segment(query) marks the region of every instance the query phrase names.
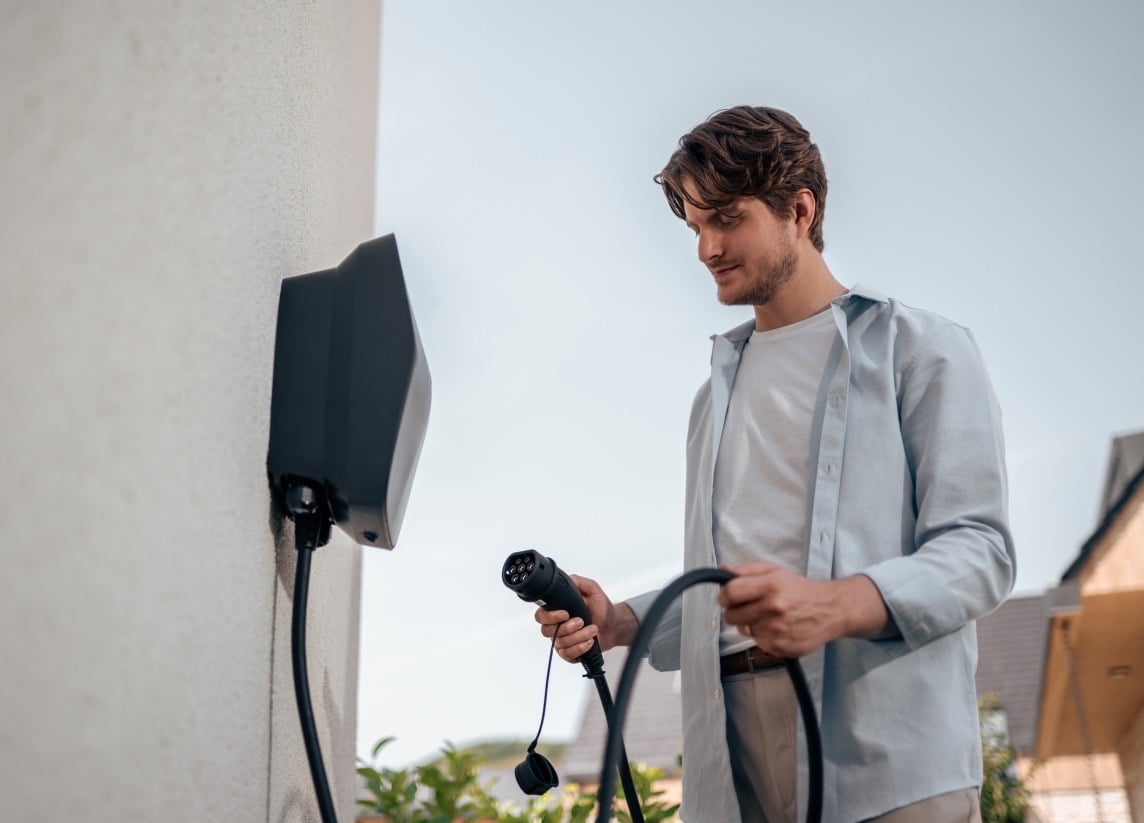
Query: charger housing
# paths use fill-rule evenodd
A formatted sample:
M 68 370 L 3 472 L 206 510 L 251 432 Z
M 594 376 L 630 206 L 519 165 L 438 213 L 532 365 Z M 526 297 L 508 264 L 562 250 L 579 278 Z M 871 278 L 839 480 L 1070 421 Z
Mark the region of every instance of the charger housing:
M 390 234 L 361 244 L 336 268 L 285 278 L 281 286 L 277 320 L 267 469 L 274 492 L 284 501 L 291 489 L 303 485 L 315 490 L 320 515 L 337 524 L 359 544 L 392 549 L 398 538 L 427 425 L 431 398 L 431 377 L 410 306 L 395 238 Z

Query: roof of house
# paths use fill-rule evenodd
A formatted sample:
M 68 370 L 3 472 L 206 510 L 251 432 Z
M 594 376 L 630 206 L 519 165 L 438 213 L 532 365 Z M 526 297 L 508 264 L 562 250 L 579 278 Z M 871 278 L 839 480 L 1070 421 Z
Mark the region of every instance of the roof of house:
M 1045 596 L 1034 596 L 1011 598 L 995 611 L 977 622 L 979 659 L 975 678 L 978 694 L 996 693 L 1006 714 L 1011 743 L 1022 753 L 1031 753 L 1034 743 L 1049 625 Z
M 624 744 L 629 761 L 659 768 L 670 774 L 677 773 L 682 741 L 681 724 L 681 709 L 678 674 L 674 672 L 657 672 L 644 660 L 641 664 L 635 683 L 624 728 Z M 559 769 L 564 780 L 595 784 L 599 778 L 607 732 L 605 720 L 596 688 L 591 685 L 585 685 L 586 698 L 576 736 L 565 750 Z M 614 696 L 626 658 L 626 649 L 616 648 L 604 654 L 608 685 Z
M 1107 473 L 1101 501 L 1101 519 L 1107 516 L 1111 509 L 1125 496 L 1128 489 L 1144 467 L 1144 430 L 1118 436 L 1113 439 Z
M 1114 437 L 1101 503 L 1101 516 L 1097 528 L 1081 548 L 1077 556 L 1061 577 L 1062 584 L 1078 575 L 1092 553 L 1123 511 L 1129 506 L 1137 491 L 1144 486 L 1144 431 Z
M 1116 750 L 1125 731 L 1139 711 L 1144 654 L 1144 565 L 1144 430 L 1114 437 L 1105 479 L 1098 524 L 1061 578 L 1062 585 L 1047 594 L 1062 601 L 1053 611 L 1039 711 L 1035 753 L 1043 759 L 1092 751 L 1109 752 Z

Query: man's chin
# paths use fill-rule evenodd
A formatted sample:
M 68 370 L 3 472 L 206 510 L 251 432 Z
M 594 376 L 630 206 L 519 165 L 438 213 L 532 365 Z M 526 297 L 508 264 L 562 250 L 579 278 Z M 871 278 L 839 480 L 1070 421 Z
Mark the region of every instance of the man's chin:
M 774 294 L 767 294 L 763 295 L 750 293 L 727 287 L 717 286 L 717 299 L 724 306 L 750 306 L 763 305 L 769 302 Z
M 744 294 L 743 289 L 730 282 L 716 283 L 717 300 L 725 306 L 744 305 Z

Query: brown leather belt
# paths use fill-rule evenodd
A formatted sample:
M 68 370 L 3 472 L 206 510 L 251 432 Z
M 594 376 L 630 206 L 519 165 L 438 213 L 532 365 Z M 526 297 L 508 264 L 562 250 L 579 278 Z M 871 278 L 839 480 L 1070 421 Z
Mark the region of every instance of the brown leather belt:
M 727 677 L 740 674 L 770 669 L 785 665 L 782 658 L 763 651 L 756 646 L 746 650 L 721 657 L 720 662 L 721 677 Z

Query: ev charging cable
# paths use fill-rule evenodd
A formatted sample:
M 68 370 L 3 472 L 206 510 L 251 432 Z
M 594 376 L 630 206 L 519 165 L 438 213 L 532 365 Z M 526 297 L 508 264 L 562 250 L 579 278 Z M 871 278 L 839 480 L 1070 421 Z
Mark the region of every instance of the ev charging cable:
M 322 823 L 337 823 L 335 808 L 323 761 L 308 683 L 305 634 L 310 565 L 313 551 L 325 544 L 329 537 L 329 520 L 324 502 L 315 487 L 305 483 L 291 485 L 286 494 L 286 507 L 295 524 L 295 547 L 298 555 L 295 575 L 292 611 L 291 652 L 296 701 L 304 743 Z
M 679 576 L 660 592 L 646 614 L 629 650 L 615 697 L 613 713 L 609 716 L 608 735 L 598 792 L 599 809 L 597 823 L 607 823 L 611 818 L 611 802 L 615 789 L 615 764 L 621 752 L 621 734 L 640 660 L 647 651 L 654 631 L 673 601 L 693 585 L 712 582 L 723 585 L 735 577 L 731 572 L 714 568 L 699 568 Z M 803 670 L 797 659 L 787 658 L 783 663 L 795 689 L 806 738 L 809 772 L 809 794 L 806 820 L 810 823 L 820 823 L 822 812 L 823 780 L 823 763 L 820 733 L 813 700 Z
M 699 568 L 683 574 L 669 583 L 655 599 L 643 619 L 628 652 L 614 701 L 603 677 L 603 660 L 597 640 L 580 660 L 597 686 L 607 722 L 608 732 L 604 758 L 599 781 L 597 823 L 608 823 L 611 819 L 611 808 L 618 770 L 633 822 L 643 820 L 634 790 L 622 737 L 622 731 L 640 661 L 649 648 L 652 635 L 669 607 L 687 588 L 703 583 L 725 584 L 736 576 L 732 573 L 718 568 Z M 548 610 L 563 610 L 589 624 L 591 619 L 579 590 L 552 559 L 532 550 L 511 554 L 502 567 L 502 582 L 523 600 L 535 603 Z M 796 694 L 806 738 L 809 772 L 808 823 L 820 823 L 823 803 L 823 760 L 820 734 L 814 702 L 802 668 L 797 659 L 787 658 L 783 662 Z M 528 792 L 521 772 L 528 772 L 531 781 L 537 783 L 540 774 L 551 777 L 549 788 L 556 785 L 555 772 L 545 760 L 541 770 L 531 762 L 540 756 L 534 751 L 535 742 L 529 750 L 529 759 L 517 767 L 517 777 L 522 789 Z

